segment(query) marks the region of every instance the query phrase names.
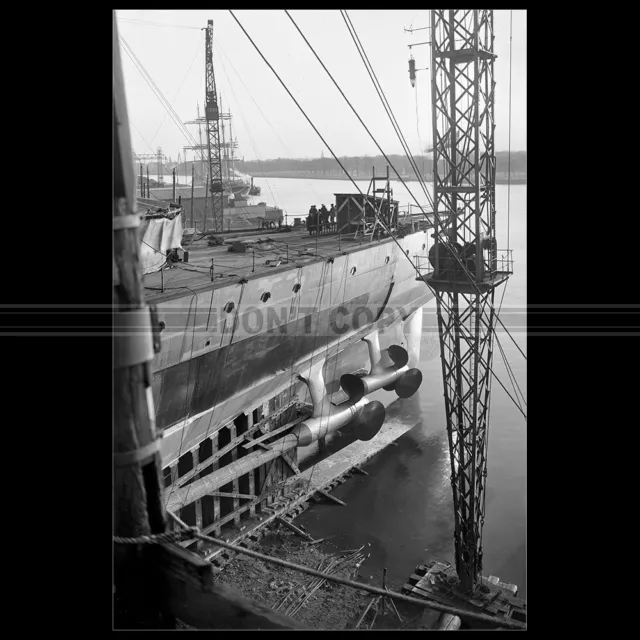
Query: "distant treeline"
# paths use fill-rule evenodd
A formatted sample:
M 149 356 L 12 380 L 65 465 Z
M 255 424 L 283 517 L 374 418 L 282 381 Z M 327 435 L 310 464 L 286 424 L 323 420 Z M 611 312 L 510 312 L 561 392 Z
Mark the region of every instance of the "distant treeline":
M 309 173 L 324 177 L 337 176 L 343 175 L 343 171 L 334 158 L 325 158 L 305 159 L 279 158 L 266 160 L 238 161 L 237 166 L 239 170 L 250 175 L 264 173 L 291 171 Z M 340 157 L 341 162 L 351 176 L 370 177 L 374 166 L 377 177 L 385 175 L 388 163 L 382 155 L 376 156 L 354 156 Z M 387 157 L 400 174 L 409 176 L 414 173 L 409 160 L 405 155 L 394 154 Z M 511 152 L 511 173 L 527 173 L 527 158 L 526 151 Z M 429 174 L 433 171 L 432 152 L 423 156 L 413 156 L 420 171 Z M 508 151 L 496 152 L 496 172 L 501 173 L 507 173 L 509 166 L 509 155 Z M 394 176 L 394 171 L 390 167 L 390 176 Z

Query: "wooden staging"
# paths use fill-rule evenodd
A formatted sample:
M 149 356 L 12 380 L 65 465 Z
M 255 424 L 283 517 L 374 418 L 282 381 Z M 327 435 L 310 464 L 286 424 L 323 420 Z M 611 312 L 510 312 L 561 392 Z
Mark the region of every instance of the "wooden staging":
M 501 583 L 496 576 L 481 577 L 481 584 L 471 598 L 457 590 L 459 582 L 454 568 L 447 562 L 432 561 L 424 565 L 419 565 L 403 587 L 402 592 L 415 597 L 434 600 L 438 602 L 467 609 L 471 612 L 490 614 L 495 617 L 497 623 L 502 619 L 511 619 L 526 623 L 527 615 L 526 600 L 517 596 L 517 585 Z M 485 628 L 482 623 L 475 621 L 469 621 L 468 627 L 479 628 Z

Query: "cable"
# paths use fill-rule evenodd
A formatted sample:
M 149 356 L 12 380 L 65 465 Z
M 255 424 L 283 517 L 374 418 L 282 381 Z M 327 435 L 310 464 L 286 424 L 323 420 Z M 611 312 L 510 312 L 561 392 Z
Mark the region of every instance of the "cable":
M 469 282 L 475 287 L 477 292 L 479 293 L 478 288 L 473 279 L 471 275 L 464 264 L 458 256 L 456 250 L 451 253 L 456 260 L 458 264 L 462 269 L 462 270 L 467 276 Z M 362 49 L 362 52 L 358 49 L 362 57 L 363 53 L 366 58 L 366 53 L 360 42 L 354 27 L 350 22 L 348 15 L 345 10 L 343 16 L 346 23 L 349 19 L 347 26 L 353 39 L 357 39 L 358 43 Z M 527 357 L 522 350 L 508 330 L 504 325 L 500 319 L 498 314 L 496 314 L 496 319 L 503 327 L 508 335 L 520 352 L 526 361 Z M 439 224 L 442 226 L 439 215 L 436 211 L 435 203 L 431 199 L 427 191 L 425 191 L 430 202 L 434 210 L 433 213 Z M 404 182 L 397 173 L 394 167 L 394 170 L 403 184 L 407 189 L 414 199 L 417 205 L 418 204 L 415 198 Z M 405 148 L 405 152 L 410 156 L 410 151 L 408 150 L 408 146 L 405 142 L 402 148 Z M 444 81 L 442 77 L 440 78 L 441 84 L 441 94 L 443 90 L 443 83 Z M 468 145 L 470 141 L 470 137 L 467 137 L 465 143 Z M 418 205 L 425 218 L 427 217 L 422 208 Z M 473 105 L 469 105 L 465 114 L 469 112 L 472 106 Z M 401 137 L 401 132 L 399 132 L 399 127 L 397 127 L 396 131 Z M 349 29 L 349 24 L 351 24 L 351 28 L 353 29 L 353 33 L 351 33 L 351 29 Z M 367 57 L 367 61 L 370 67 L 371 65 Z M 444 114 L 441 114 L 442 119 L 444 120 Z M 415 161 L 413 161 L 414 169 L 415 172 Z M 366 62 L 364 67 L 368 70 Z M 381 97 L 379 91 L 378 94 L 382 100 L 382 95 Z M 403 143 L 403 137 L 400 142 Z M 374 77 L 376 72 L 373 72 Z M 388 115 L 390 111 L 390 106 L 389 108 Z M 392 118 L 392 111 L 390 116 Z M 372 72 L 373 70 L 372 66 L 371 68 Z M 418 173 L 416 170 L 416 176 Z M 425 188 L 423 184 L 423 190 Z M 384 92 L 381 93 L 384 95 Z M 344 14 L 346 14 L 346 18 L 345 16 Z M 358 44 L 356 47 L 358 48 Z M 364 57 L 363 60 L 364 63 Z M 376 79 L 377 82 L 377 76 Z M 375 87 L 375 81 L 374 84 Z M 386 96 L 385 99 L 386 102 Z M 371 77 L 371 72 L 370 75 Z M 392 167 L 393 169 L 393 164 Z
M 346 11 L 341 10 L 341 14 L 358 52 L 362 60 L 368 74 L 397 135 L 408 159 L 416 175 L 418 182 L 432 207 L 435 209 L 433 202 L 408 145 L 401 131 L 372 66 Z M 385 158 L 393 169 L 399 179 L 408 191 L 424 215 L 424 211 L 415 198 L 389 160 L 382 150 L 376 142 L 376 144 Z M 374 137 L 368 132 L 372 139 Z
M 198 41 L 198 42 L 194 56 L 172 101 L 171 102 L 172 107 L 176 100 L 184 83 L 186 80 L 190 71 L 200 51 L 202 44 L 202 40 Z M 166 112 L 162 120 L 155 133 L 148 148 L 152 151 L 152 145 L 160 129 L 166 118 Z
M 428 218 L 424 210 L 412 192 L 406 184 L 394 166 L 364 123 L 357 112 L 317 54 L 287 10 L 285 12 L 292 22 L 319 62 L 354 113 L 387 161 L 397 176 L 400 181 L 412 197 L 425 218 Z M 289 91 L 273 68 L 259 50 L 232 12 L 233 17 L 247 36 L 260 55 L 273 72 L 312 126 L 323 142 L 331 152 L 338 163 L 348 177 L 361 194 L 362 193 L 337 157 L 331 150 L 328 145 L 293 96 Z M 415 163 L 402 134 L 398 127 L 394 125 L 404 149 L 411 162 L 419 182 L 433 208 L 433 213 L 441 227 L 443 226 L 436 210 L 435 204 L 428 193 L 426 186 Z M 480 293 L 476 283 L 464 263 L 460 259 L 455 251 L 451 252 L 472 285 Z M 354 41 L 359 41 L 357 34 L 349 29 L 350 24 L 347 12 L 341 12 Z M 526 360 L 526 356 L 522 351 L 504 325 L 497 314 L 496 319 L 503 327 L 523 356 Z M 380 91 L 376 88 L 384 106 L 387 97 L 383 98 L 384 92 Z M 387 112 L 392 120 L 392 125 L 395 120 L 390 109 Z M 365 61 L 366 53 L 362 47 L 361 58 L 364 54 L 363 62 Z M 375 75 L 371 66 L 370 78 L 373 71 L 372 81 Z M 369 71 L 366 62 L 365 67 Z
M 232 10 L 229 10 L 232 16 L 265 63 L 271 70 L 299 109 L 340 166 L 360 194 L 364 197 L 364 195 L 358 186 L 344 167 L 337 156 L 320 133 L 296 99 L 291 93 L 275 70 L 270 64 L 234 14 Z M 428 284 L 417 267 L 405 252 L 396 237 L 394 236 L 383 222 L 380 219 L 379 222 L 385 231 L 400 248 L 402 252 L 410 262 L 418 275 L 420 275 L 425 283 Z M 511 397 L 509 393 L 497 377 L 493 369 L 490 369 L 507 394 Z M 460 328 L 465 327 L 458 321 Z M 458 263 L 463 264 L 458 257 Z M 444 301 L 442 301 L 442 305 L 446 308 Z
M 244 115 L 240 106 L 240 102 L 237 98 L 234 90 L 221 57 L 220 58 L 221 65 L 233 96 L 236 101 L 239 112 L 246 129 L 248 135 L 253 149 L 261 169 L 261 172 L 264 174 L 261 161 L 247 122 L 244 117 Z M 265 177 L 265 180 L 273 201 L 276 206 L 278 206 L 278 204 L 269 182 Z M 214 43 L 217 52 L 220 51 L 215 42 Z
M 276 130 L 261 109 L 248 88 L 243 81 L 241 75 L 236 70 L 233 64 L 224 51 L 216 46 L 217 49 L 227 61 L 240 82 L 247 92 L 254 105 L 258 110 L 261 115 L 278 140 L 285 151 L 291 156 L 293 155 L 289 149 L 282 140 Z M 315 188 L 314 184 L 311 180 L 307 180 L 308 183 L 318 200 L 320 200 L 320 197 Z M 294 213 L 289 215 L 295 215 Z
M 124 38 L 119 37 L 124 46 L 127 54 L 148 85 L 151 89 L 185 138 L 193 145 L 197 145 L 196 141 L 180 120 L 178 115 L 166 99 L 133 51 Z M 188 197 L 188 188 L 177 187 L 177 190 L 186 197 Z M 200 160 L 205 163 L 204 152 L 200 149 Z
M 339 576 L 335 574 L 327 574 L 303 565 L 298 565 L 289 561 L 274 557 L 197 532 L 193 534 L 195 538 L 208 542 L 229 550 L 303 573 L 375 594 L 418 605 L 423 608 L 429 608 L 447 613 L 451 613 L 458 616 L 490 622 L 494 626 L 499 626 L 517 629 L 526 629 L 525 623 L 509 619 L 498 619 L 494 616 L 456 607 L 430 600 L 416 598 L 345 578 Z M 171 518 L 180 526 L 188 530 L 193 530 L 172 512 L 167 511 Z
M 193 146 L 197 146 L 197 142 L 181 121 L 178 115 L 163 95 L 161 91 L 151 77 L 124 38 L 120 35 L 120 40 L 125 47 L 125 51 L 161 103 L 180 131 Z M 201 161 L 205 161 L 203 150 L 200 150 Z
M 508 156 L 508 201 L 507 228 L 508 250 L 510 246 L 510 198 L 511 176 L 511 116 L 512 112 L 511 108 L 512 88 L 511 82 L 512 76 L 512 16 L 513 12 L 511 9 L 510 14 L 510 33 L 509 56 L 509 136 L 508 149 L 509 147 Z

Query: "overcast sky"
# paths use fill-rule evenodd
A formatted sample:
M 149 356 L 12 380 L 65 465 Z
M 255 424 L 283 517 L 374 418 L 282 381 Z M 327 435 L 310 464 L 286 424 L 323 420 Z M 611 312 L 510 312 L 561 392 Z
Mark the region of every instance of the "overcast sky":
M 266 159 L 281 157 L 315 157 L 331 155 L 227 10 L 167 11 L 117 11 L 119 32 L 183 122 L 194 119 L 198 102 L 202 113 L 205 88 L 205 31 L 208 19 L 214 20 L 214 65 L 218 92 L 222 97 L 224 110 L 233 112 L 233 127 L 239 143 L 238 157 Z M 338 155 L 376 155 L 380 153 L 283 10 L 239 10 L 236 16 L 330 145 Z M 413 154 L 432 145 L 430 71 L 419 71 L 416 89 L 411 88 L 408 74 L 409 44 L 428 41 L 429 30 L 405 33 L 404 27 L 427 27 L 430 11 L 348 11 L 351 20 Z M 401 146 L 338 10 L 290 10 L 291 15 L 387 154 L 403 152 Z M 122 59 L 134 152 L 151 153 L 160 145 L 165 155 L 175 158 L 189 142 L 176 125 L 123 49 Z M 513 11 L 511 138 L 511 150 L 526 150 L 526 38 L 527 34 L 526 11 Z M 494 11 L 495 34 L 496 126 L 495 150 L 507 150 L 509 141 L 509 10 Z M 429 66 L 430 46 L 424 45 L 412 49 L 418 69 Z M 194 138 L 198 137 L 197 127 L 189 126 Z

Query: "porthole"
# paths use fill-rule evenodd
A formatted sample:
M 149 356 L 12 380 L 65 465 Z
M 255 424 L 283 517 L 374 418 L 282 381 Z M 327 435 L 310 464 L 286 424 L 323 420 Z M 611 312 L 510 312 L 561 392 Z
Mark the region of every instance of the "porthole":
M 408 248 L 406 251 L 407 256 L 408 255 L 410 254 L 410 250 Z
M 424 251 L 426 248 L 426 244 L 423 243 L 422 248 Z
M 388 264 L 389 263 L 389 259 L 390 259 L 388 255 L 385 259 L 385 264 Z
M 224 310 L 227 313 L 231 313 L 235 307 L 235 306 L 234 302 L 229 302 L 225 305 Z
M 261 296 L 260 300 L 263 302 L 263 303 L 268 301 L 268 300 L 271 296 L 270 292 L 264 292 Z
M 298 293 L 299 292 L 301 288 L 301 284 L 300 283 L 296 283 L 293 288 L 293 292 L 296 293 Z
M 356 267 L 354 267 L 356 266 L 352 267 L 350 271 L 350 275 L 354 275 L 356 272 Z
M 211 341 L 209 340 L 207 340 L 205 344 L 205 346 L 208 346 L 206 347 L 210 346 Z
M 165 329 L 166 325 L 164 321 L 159 321 L 158 325 L 159 331 L 160 332 L 161 332 Z

